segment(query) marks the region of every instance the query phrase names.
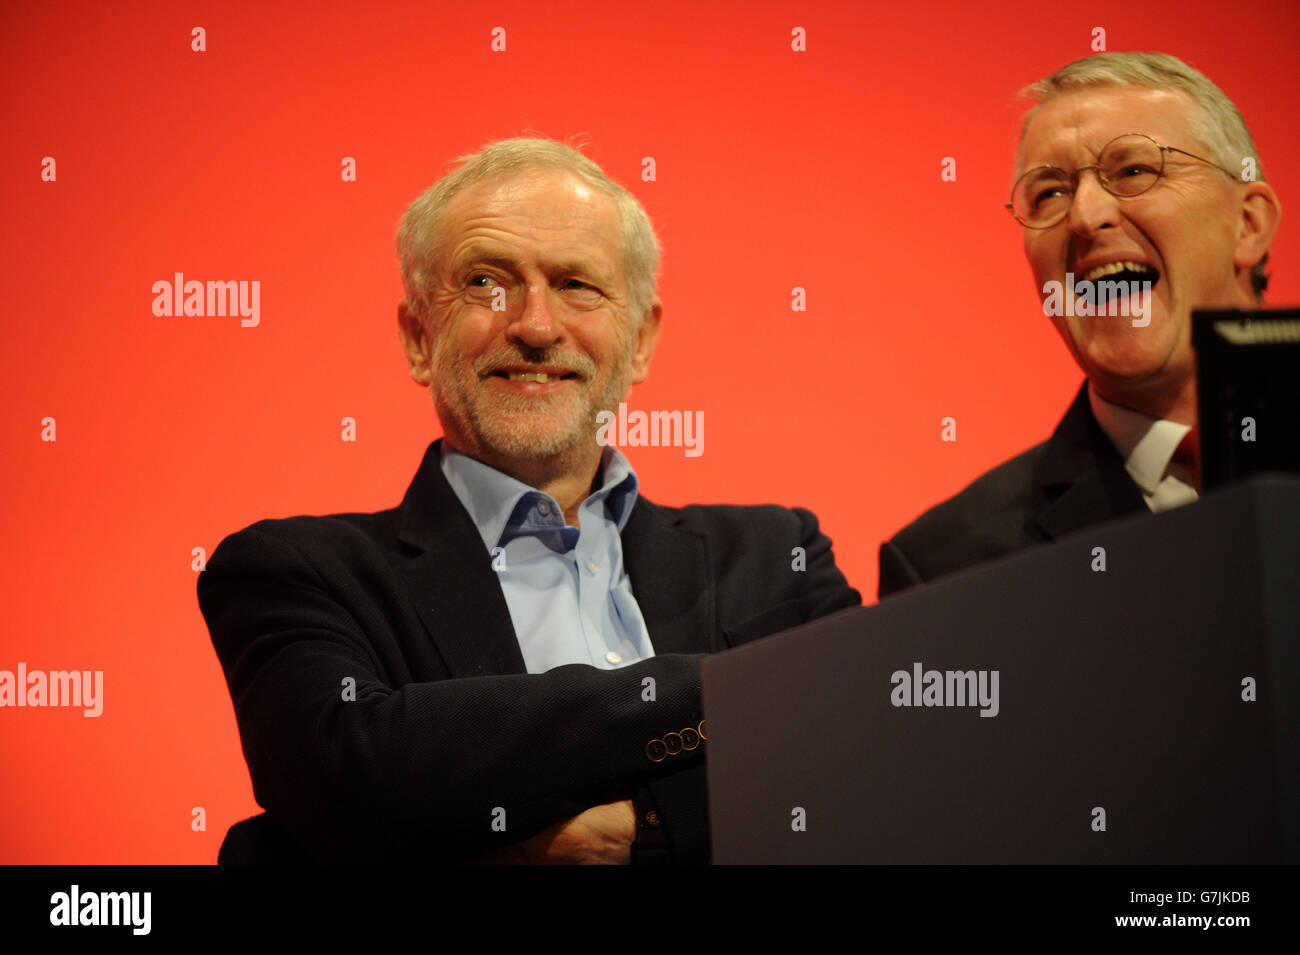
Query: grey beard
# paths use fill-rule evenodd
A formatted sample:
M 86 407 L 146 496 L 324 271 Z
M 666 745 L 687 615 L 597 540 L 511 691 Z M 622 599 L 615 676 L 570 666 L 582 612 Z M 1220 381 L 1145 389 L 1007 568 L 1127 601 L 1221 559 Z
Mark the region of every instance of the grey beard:
M 555 408 L 534 398 L 520 396 L 516 401 L 498 405 L 499 413 L 491 416 L 480 414 L 479 409 L 463 394 L 458 395 L 473 433 L 487 448 L 505 456 L 522 460 L 533 460 L 549 458 L 564 454 L 581 446 L 585 439 L 593 442 L 598 428 L 596 417 L 600 411 L 617 412 L 618 405 L 626 396 L 630 387 L 630 368 L 626 364 L 609 382 L 603 392 L 581 417 L 570 426 L 539 431 L 538 424 L 555 413 Z

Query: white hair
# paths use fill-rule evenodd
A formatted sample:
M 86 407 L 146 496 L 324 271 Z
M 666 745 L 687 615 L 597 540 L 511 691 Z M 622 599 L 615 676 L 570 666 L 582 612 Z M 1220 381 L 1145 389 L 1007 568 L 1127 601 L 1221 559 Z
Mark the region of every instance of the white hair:
M 537 169 L 560 169 L 571 173 L 615 201 L 623 238 L 622 256 L 631 310 L 630 330 L 635 332 L 656 291 L 656 277 L 661 249 L 651 221 L 639 201 L 625 188 L 607 176 L 599 166 L 570 145 L 549 139 L 520 137 L 490 143 L 476 153 L 463 155 L 453 162 L 460 164 L 410 203 L 401 220 L 396 239 L 403 284 L 408 298 L 419 315 L 429 315 L 431 275 L 441 243 L 441 216 L 455 195 L 474 183 Z

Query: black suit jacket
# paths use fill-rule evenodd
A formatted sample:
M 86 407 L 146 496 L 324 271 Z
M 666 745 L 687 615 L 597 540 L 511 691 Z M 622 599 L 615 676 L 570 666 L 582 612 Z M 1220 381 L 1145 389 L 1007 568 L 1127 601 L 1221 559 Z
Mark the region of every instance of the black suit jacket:
M 878 593 L 880 597 L 1068 534 L 1128 514 L 1148 511 L 1140 489 L 1125 469 L 1124 462 L 1092 413 L 1085 383 L 1051 438 L 983 475 L 956 496 L 932 508 L 880 546 L 880 569 Z
M 772 506 L 665 508 L 639 497 L 621 535 L 624 562 L 657 655 L 612 672 L 575 664 L 527 675 L 505 600 L 479 533 L 442 474 L 437 441 L 430 446 L 401 506 L 387 511 L 261 521 L 223 540 L 198 579 L 198 599 L 229 686 L 256 799 L 268 812 L 243 825 L 241 851 L 228 836 L 222 861 L 254 861 L 268 856 L 333 861 L 473 859 L 486 848 L 520 841 L 597 803 L 628 797 L 637 786 L 649 787 L 675 862 L 707 862 L 709 852 L 703 759 L 708 742 L 653 763 L 646 744 L 701 722 L 700 659 L 709 654 L 862 602 L 835 565 L 830 545 L 810 511 Z M 795 547 L 806 549 L 806 571 L 792 568 Z

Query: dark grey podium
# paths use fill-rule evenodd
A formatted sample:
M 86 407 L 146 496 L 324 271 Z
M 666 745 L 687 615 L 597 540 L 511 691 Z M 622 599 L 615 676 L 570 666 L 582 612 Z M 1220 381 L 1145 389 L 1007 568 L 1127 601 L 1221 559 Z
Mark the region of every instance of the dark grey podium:
M 1182 509 L 1110 523 L 851 611 L 706 659 L 703 670 L 714 863 L 1097 863 L 1216 864 L 1300 862 L 1300 479 L 1268 474 L 1213 493 Z

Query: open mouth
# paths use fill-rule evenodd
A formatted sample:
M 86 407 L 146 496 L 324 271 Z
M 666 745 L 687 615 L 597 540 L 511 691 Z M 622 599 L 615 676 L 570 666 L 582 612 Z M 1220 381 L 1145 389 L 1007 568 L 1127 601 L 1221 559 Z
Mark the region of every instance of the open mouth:
M 1082 281 L 1092 282 L 1139 283 L 1149 282 L 1153 290 L 1161 277 L 1159 271 L 1153 267 L 1142 263 L 1127 261 L 1120 261 L 1093 268 L 1081 277 Z M 1130 287 L 1125 283 L 1124 288 Z

